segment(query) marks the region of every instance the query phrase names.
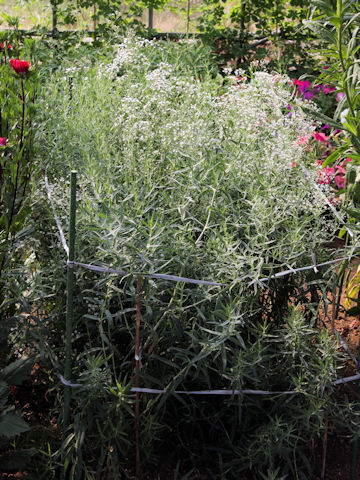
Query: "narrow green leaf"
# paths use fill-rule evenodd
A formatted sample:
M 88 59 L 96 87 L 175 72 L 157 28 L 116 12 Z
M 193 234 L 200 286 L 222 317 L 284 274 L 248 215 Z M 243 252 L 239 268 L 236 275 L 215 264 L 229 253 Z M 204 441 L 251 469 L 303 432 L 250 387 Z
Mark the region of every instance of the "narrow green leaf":
M 348 149 L 348 145 L 344 145 L 346 146 L 342 146 L 332 152 L 326 159 L 323 163 L 323 167 L 325 167 L 332 163 L 336 161 L 341 154 L 342 153 Z

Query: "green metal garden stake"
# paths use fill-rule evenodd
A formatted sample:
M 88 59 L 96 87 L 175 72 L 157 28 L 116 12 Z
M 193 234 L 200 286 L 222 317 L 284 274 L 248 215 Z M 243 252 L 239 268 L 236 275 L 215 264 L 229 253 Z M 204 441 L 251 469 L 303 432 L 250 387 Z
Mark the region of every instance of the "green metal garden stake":
M 56 38 L 57 34 L 57 5 L 56 3 L 52 3 L 52 31 L 51 33 L 53 38 Z
M 67 291 L 66 314 L 65 350 L 65 369 L 64 373 L 65 379 L 69 381 L 71 377 L 71 358 L 72 328 L 74 312 L 73 311 L 74 275 L 72 266 L 68 265 L 67 272 Z M 77 171 L 71 171 L 70 192 L 70 205 L 69 228 L 69 262 L 74 261 L 75 235 L 76 203 L 76 181 Z M 71 397 L 71 390 L 69 386 L 65 386 L 64 395 L 63 426 L 63 445 L 66 436 L 66 432 L 69 422 L 70 401 Z
M 149 7 L 148 12 L 148 28 L 151 29 L 153 28 L 153 8 L 151 7 Z

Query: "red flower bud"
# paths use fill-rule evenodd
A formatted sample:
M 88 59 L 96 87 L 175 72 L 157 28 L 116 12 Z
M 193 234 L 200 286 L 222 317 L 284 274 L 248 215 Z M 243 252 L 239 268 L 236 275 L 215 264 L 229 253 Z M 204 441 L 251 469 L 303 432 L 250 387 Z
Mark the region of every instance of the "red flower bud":
M 30 67 L 30 62 L 24 61 L 19 60 L 21 59 L 12 59 L 11 58 L 10 63 L 15 72 L 21 75 L 27 73 Z
M 7 139 L 3 137 L 0 137 L 0 146 L 6 146 L 6 143 Z
M 0 42 L 0 51 L 4 51 L 5 49 L 5 42 Z M 10 43 L 7 47 L 8 50 L 11 50 L 12 49 L 12 45 Z

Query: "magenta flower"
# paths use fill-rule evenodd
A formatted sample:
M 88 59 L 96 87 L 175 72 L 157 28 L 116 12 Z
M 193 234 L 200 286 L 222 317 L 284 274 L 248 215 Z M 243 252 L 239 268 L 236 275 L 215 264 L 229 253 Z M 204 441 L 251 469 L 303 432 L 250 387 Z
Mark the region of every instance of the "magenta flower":
M 339 190 L 340 189 L 344 189 L 345 187 L 345 176 L 343 175 L 338 175 L 336 176 L 335 176 L 334 180 Z
M 345 168 L 339 165 L 336 165 L 335 168 L 337 171 L 337 173 L 342 174 L 346 175 L 344 174 L 346 174 L 346 170 L 344 169 Z
M 343 92 L 338 92 L 338 94 L 336 96 L 336 101 L 338 102 L 342 101 L 341 100 L 345 95 L 345 93 Z
M 320 132 L 313 132 L 313 137 L 317 140 L 323 143 L 325 143 L 330 139 L 324 133 Z
M 307 99 L 305 100 L 310 100 L 314 95 L 314 93 L 310 91 L 306 91 L 308 92 L 303 93 L 303 98 Z
M 3 137 L 0 137 L 0 146 L 6 146 L 7 139 Z
M 330 85 L 325 85 L 323 89 L 324 94 L 327 95 L 330 93 L 331 93 L 337 89 L 334 87 L 328 86 Z
M 309 89 L 310 85 L 310 81 L 308 80 L 302 81 L 297 79 L 293 79 L 293 84 L 297 86 L 298 86 L 298 90 L 302 93 L 304 93 L 304 91 Z

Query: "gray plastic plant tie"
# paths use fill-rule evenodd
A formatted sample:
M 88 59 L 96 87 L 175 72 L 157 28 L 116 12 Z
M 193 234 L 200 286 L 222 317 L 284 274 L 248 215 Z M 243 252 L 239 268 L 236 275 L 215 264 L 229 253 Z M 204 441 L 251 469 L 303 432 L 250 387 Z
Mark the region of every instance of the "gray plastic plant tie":
M 188 391 L 176 390 L 172 391 L 168 391 L 164 389 L 157 389 L 134 387 L 129 391 L 134 392 L 156 394 L 160 394 L 173 393 L 177 394 L 198 395 L 239 395 L 243 394 L 266 395 L 293 394 L 302 393 L 295 391 L 287 391 L 283 392 L 279 391 L 253 390 L 206 390 Z M 74 388 L 91 388 L 91 385 L 72 383 L 68 381 L 59 373 L 59 378 L 63 385 Z M 111 387 L 114 389 L 117 387 Z
M 139 363 L 139 369 L 141 369 L 143 365 L 142 364 L 142 348 L 139 349 L 139 355 L 137 355 L 136 352 L 134 356 L 136 362 L 137 360 Z
M 129 391 L 134 392 L 156 394 L 168 394 L 172 393 L 176 394 L 193 395 L 243 395 L 291 395 L 305 393 L 300 391 L 278 391 L 256 390 L 249 389 L 239 390 L 236 389 L 232 390 L 228 389 L 212 390 L 202 390 L 188 391 L 178 390 L 170 391 L 163 389 L 157 389 L 134 387 Z M 355 375 L 336 380 L 331 384 L 335 386 L 355 381 L 360 380 L 360 373 Z M 59 378 L 63 385 L 74 388 L 91 388 L 91 385 L 72 383 L 68 381 L 59 373 Z M 116 386 L 111 388 L 116 389 Z
M 141 388 L 134 387 L 130 390 L 133 392 L 145 393 L 156 394 L 164 394 L 169 393 L 189 395 L 239 395 L 245 394 L 246 395 L 290 395 L 301 393 L 297 391 L 277 391 L 255 390 L 206 390 L 192 391 L 172 390 L 168 391 L 163 389 L 159 389 Z
M 267 278 L 263 278 L 257 281 L 261 282 L 265 282 L 271 280 L 269 279 L 274 279 L 282 277 L 291 274 L 303 271 L 314 269 L 315 265 L 316 267 L 316 268 L 329 265 L 347 260 L 347 258 L 340 258 L 314 265 L 315 264 L 313 264 L 309 266 L 301 267 L 294 269 L 285 270 L 277 273 Z M 249 286 L 257 282 L 254 280 L 248 283 Z M 352 257 L 355 256 L 354 254 Z
M 215 286 L 224 286 L 226 285 L 221 283 L 195 279 L 184 277 L 172 275 L 162 274 L 152 274 L 132 273 L 135 275 L 142 275 L 143 277 L 157 279 L 162 279 L 177 282 L 191 283 L 193 284 Z M 129 273 L 121 270 L 87 264 L 74 261 L 68 261 L 67 264 L 71 269 L 74 266 L 79 266 L 83 268 L 101 273 L 110 273 L 117 274 L 123 276 L 129 275 Z
M 333 381 L 333 385 L 338 385 L 346 383 L 353 381 L 355 381 L 360 380 L 360 375 L 358 372 L 358 374 L 348 377 L 342 378 L 344 379 L 339 379 L 334 382 Z
M 69 250 L 61 224 L 56 212 L 55 206 L 52 197 L 51 192 L 48 181 L 47 175 L 46 171 L 44 174 L 45 186 L 47 191 L 47 195 L 50 202 L 52 208 L 55 221 L 59 232 L 62 245 L 67 255 L 68 258 L 69 255 Z
M 169 281 L 190 283 L 194 284 L 214 286 L 227 286 L 227 284 L 216 282 L 195 279 L 173 275 L 163 274 L 145 274 L 133 272 L 133 275 L 141 275 L 148 278 L 169 280 Z M 291 269 L 279 272 L 269 277 L 263 278 L 259 280 L 252 280 L 246 285 L 250 286 L 257 282 L 264 282 L 291 274 L 312 269 L 337 263 L 347 260 L 347 258 L 342 258 L 304 267 L 300 267 L 295 269 L 291 268 Z M 83 268 L 101 273 L 110 273 L 125 276 L 131 273 L 120 270 L 107 267 L 103 267 L 74 261 L 68 261 L 67 264 L 71 268 L 74 266 L 79 266 Z
M 317 273 L 320 271 L 317 268 L 316 260 L 316 256 L 314 252 L 313 253 L 312 251 L 311 256 L 313 263 L 313 268 L 315 273 Z

